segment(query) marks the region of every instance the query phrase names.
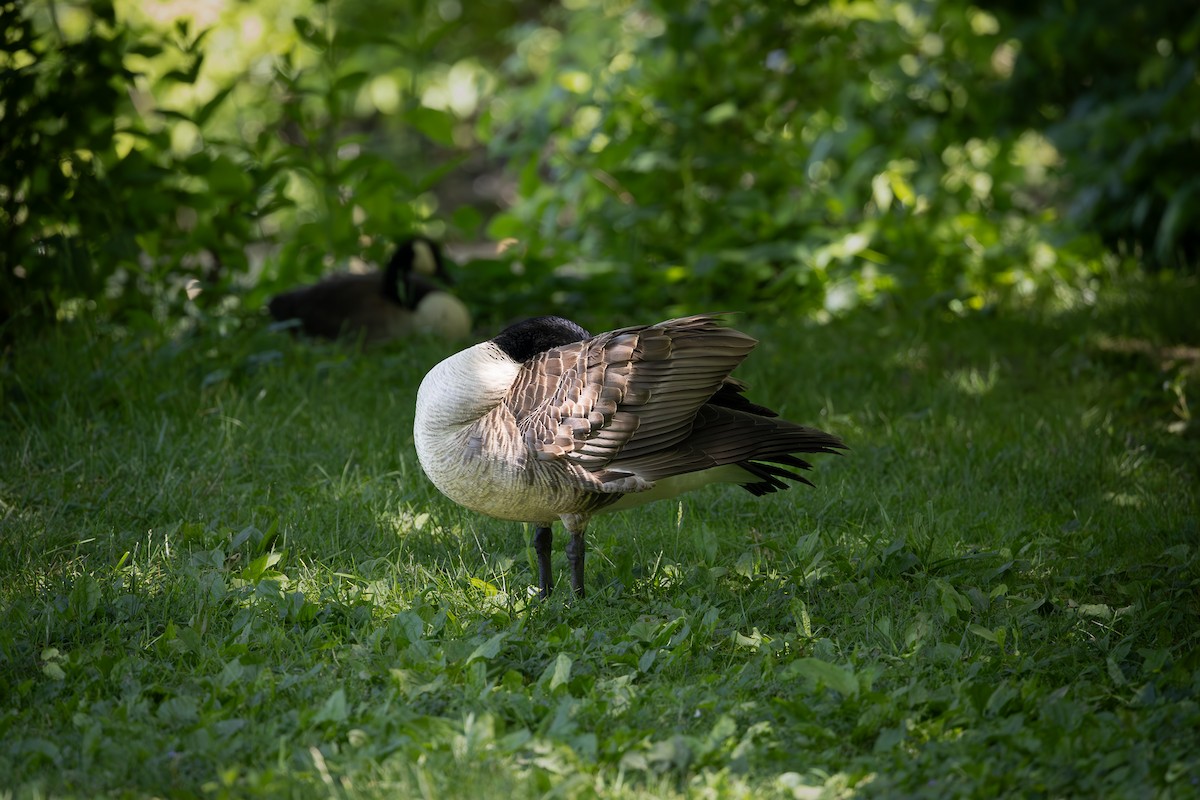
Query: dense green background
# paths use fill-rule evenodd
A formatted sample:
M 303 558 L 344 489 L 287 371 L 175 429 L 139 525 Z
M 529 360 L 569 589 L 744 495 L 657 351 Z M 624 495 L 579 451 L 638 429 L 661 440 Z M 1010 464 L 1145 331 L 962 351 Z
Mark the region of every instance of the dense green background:
M 864 303 L 935 304 L 961 312 L 1002 302 L 1057 299 L 1116 271 L 1193 268 L 1197 251 L 1200 181 L 1189 164 L 1200 140 L 1200 12 L 1185 3 L 972 3 L 570 0 L 561 4 L 403 0 L 124 3 L 0 3 L 5 40 L 0 139 L 0 221 L 9 232 L 0 248 L 0 313 L 9 332 L 23 320 L 71 316 L 84 307 L 132 321 L 260 306 L 266 293 L 358 257 L 378 261 L 393 237 L 418 229 L 463 245 L 515 239 L 499 258 L 482 246 L 463 249 L 465 291 L 491 322 L 556 305 L 603 322 L 676 307 L 755 306 L 801 315 L 837 314 Z
M 1200 368 L 1198 255 L 1200 222 L 1200 7 L 1187 3 L 572 0 L 0 2 L 0 670 L 0 800 L 9 796 L 586 797 L 1195 797 L 1200 791 L 1200 434 L 1194 415 Z M 534 601 L 529 531 L 466 512 L 438 495 L 418 470 L 411 442 L 414 389 L 427 368 L 462 344 L 419 338 L 371 350 L 295 339 L 267 325 L 262 306 L 271 293 L 354 263 L 382 261 L 395 239 L 415 231 L 446 241 L 481 338 L 517 315 L 557 311 L 598 329 L 723 308 L 762 343 L 740 371 L 756 400 L 845 437 L 852 450 L 816 464 L 816 484 L 762 499 L 727 489 L 598 519 L 589 532 L 589 597 Z

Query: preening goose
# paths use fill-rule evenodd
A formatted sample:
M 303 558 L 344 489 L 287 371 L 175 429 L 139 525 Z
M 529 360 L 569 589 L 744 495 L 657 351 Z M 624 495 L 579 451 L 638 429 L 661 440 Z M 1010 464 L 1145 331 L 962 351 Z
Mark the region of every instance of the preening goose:
M 699 315 L 594 335 L 561 317 L 541 317 L 513 324 L 495 337 L 447 358 L 427 373 L 418 390 L 414 431 L 417 454 L 424 471 L 441 492 L 460 505 L 496 518 L 533 523 L 541 596 L 548 596 L 552 587 L 550 559 L 552 521 L 560 519 L 571 536 L 566 549 L 576 595 L 584 596 L 584 535 L 591 516 L 670 497 L 715 482 L 736 483 L 757 496 L 789 487 L 784 479 L 810 483 L 793 469 L 810 469 L 799 453 L 834 453 L 846 446 L 837 436 L 787 421 L 744 397 L 745 385 L 728 375 L 758 343 L 748 335 L 719 325 L 718 315 Z
M 471 316 L 463 303 L 442 288 L 451 283 L 437 245 L 421 236 L 401 242 L 385 270 L 361 274 L 339 274 L 315 284 L 289 291 L 273 297 L 268 304 L 270 314 L 279 321 L 295 319 L 306 334 L 331 339 L 341 336 L 362 337 L 365 342 L 376 343 L 420 332 L 431 332 L 447 338 L 463 338 L 470 332 Z

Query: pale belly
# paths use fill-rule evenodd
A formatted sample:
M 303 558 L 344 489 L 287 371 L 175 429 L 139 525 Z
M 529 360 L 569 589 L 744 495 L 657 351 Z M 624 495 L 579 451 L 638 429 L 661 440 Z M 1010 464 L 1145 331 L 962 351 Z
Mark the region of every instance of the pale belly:
M 589 514 L 622 510 L 677 496 L 714 483 L 741 483 L 753 477 L 733 465 L 662 479 L 646 491 L 623 494 L 607 494 L 585 491 L 570 483 L 570 477 L 555 464 L 536 463 L 528 470 L 515 474 L 503 464 L 477 459 L 468 465 L 460 463 L 452 474 L 435 474 L 427 469 L 431 479 L 443 494 L 464 507 L 499 519 L 535 523 L 550 523 L 564 514 Z
M 423 463 L 426 474 L 438 489 L 451 500 L 471 510 L 500 519 L 534 523 L 550 523 L 564 514 L 594 513 L 619 500 L 621 495 L 585 491 L 573 485 L 560 464 L 528 461 L 524 470 L 514 470 L 510 463 L 483 458 L 474 458 L 454 463 Z

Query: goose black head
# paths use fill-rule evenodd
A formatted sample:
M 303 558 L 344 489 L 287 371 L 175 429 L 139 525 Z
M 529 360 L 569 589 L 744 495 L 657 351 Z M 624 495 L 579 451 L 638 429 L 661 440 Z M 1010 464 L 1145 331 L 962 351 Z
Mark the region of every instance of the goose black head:
M 446 270 L 440 247 L 434 242 L 422 236 L 414 236 L 400 242 L 384 270 L 383 293 L 388 299 L 413 309 L 428 293 L 452 286 L 455 282 Z
M 570 320 L 556 316 L 541 316 L 514 323 L 506 328 L 492 340 L 499 348 L 515 362 L 523 362 L 552 348 L 581 341 L 590 337 L 588 331 Z

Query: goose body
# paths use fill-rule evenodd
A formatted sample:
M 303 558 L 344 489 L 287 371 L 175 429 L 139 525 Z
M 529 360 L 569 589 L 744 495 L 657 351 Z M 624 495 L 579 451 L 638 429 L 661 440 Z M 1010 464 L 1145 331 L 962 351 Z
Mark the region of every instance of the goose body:
M 404 337 L 422 331 L 449 338 L 463 338 L 469 333 L 472 320 L 464 303 L 442 288 L 450 283 L 438 248 L 434 243 L 418 237 L 401 242 L 385 270 L 360 274 L 347 273 L 331 276 L 311 286 L 301 287 L 275 296 L 268 303 L 268 311 L 277 320 L 297 320 L 302 331 L 311 336 L 333 339 L 343 336 L 360 337 L 369 344 Z
M 550 593 L 550 525 L 560 519 L 572 536 L 567 548 L 574 590 L 583 595 L 584 532 L 593 514 L 633 507 L 719 482 L 739 484 L 757 496 L 788 487 L 784 479 L 809 482 L 793 470 L 810 468 L 796 453 L 830 453 L 846 447 L 836 436 L 778 418 L 773 412 L 744 398 L 745 385 L 728 375 L 757 345 L 755 338 L 719 325 L 715 315 L 701 315 L 612 331 L 593 337 L 573 322 L 553 316 L 518 322 L 495 337 L 445 359 L 427 374 L 418 390 L 414 434 L 418 458 L 428 477 L 445 496 L 469 509 L 502 519 L 534 523 L 542 596 Z

